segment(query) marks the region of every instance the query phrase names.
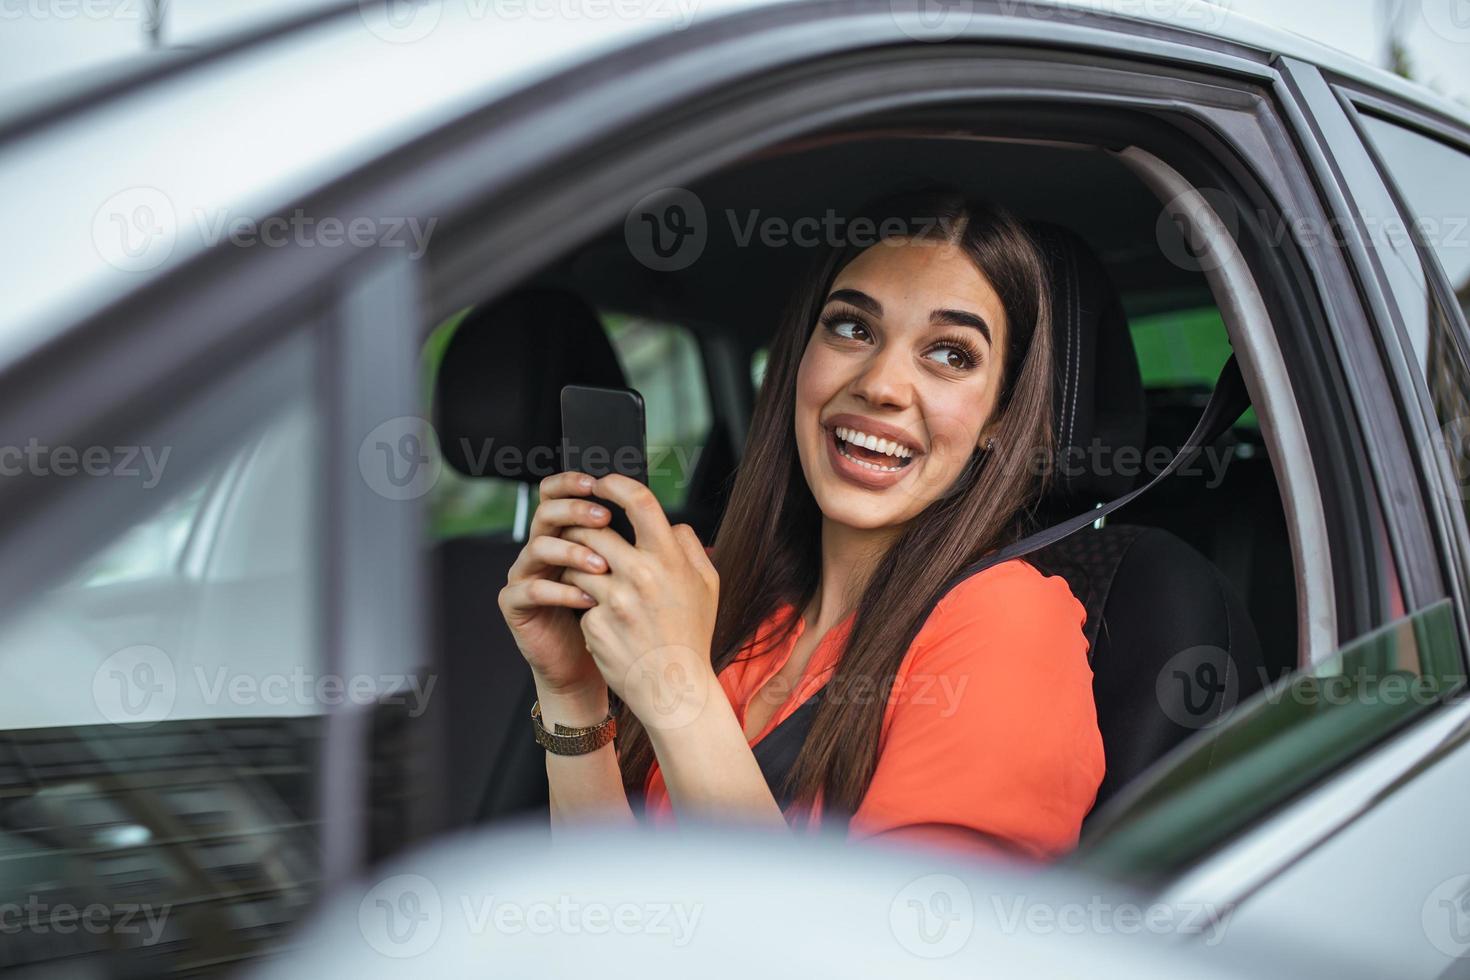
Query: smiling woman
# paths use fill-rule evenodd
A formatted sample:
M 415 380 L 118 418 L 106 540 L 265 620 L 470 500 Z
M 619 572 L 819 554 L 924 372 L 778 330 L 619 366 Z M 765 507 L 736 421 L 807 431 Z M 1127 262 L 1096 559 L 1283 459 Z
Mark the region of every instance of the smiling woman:
M 544 723 L 594 729 L 617 695 L 615 752 L 590 739 L 576 756 L 548 755 L 553 819 L 593 812 L 631 817 L 633 799 L 657 822 L 679 813 L 768 823 L 842 821 L 853 837 L 895 837 L 1044 857 L 1073 845 L 1104 771 L 1079 604 L 1065 584 L 1019 561 L 1005 562 L 944 596 L 945 585 L 958 570 L 1021 536 L 1042 488 L 1036 469 L 1011 464 L 1051 453 L 1051 355 L 1047 267 L 1017 219 L 985 203 L 940 190 L 891 199 L 864 212 L 883 237 L 831 248 L 804 283 L 773 343 L 745 454 L 710 558 L 686 526 L 672 528 L 647 488 L 612 476 L 591 485 L 568 473 L 548 480 L 532 537 L 501 595 L 501 607 L 535 673 Z M 607 531 L 591 502 L 569 499 L 593 493 L 627 508 L 638 532 L 636 546 Z

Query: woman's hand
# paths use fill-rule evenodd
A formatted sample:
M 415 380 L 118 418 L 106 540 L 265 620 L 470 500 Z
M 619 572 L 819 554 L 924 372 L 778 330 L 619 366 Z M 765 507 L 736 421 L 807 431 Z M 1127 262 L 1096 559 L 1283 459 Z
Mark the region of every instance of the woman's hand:
M 607 561 L 586 546 L 567 539 L 571 529 L 600 529 L 611 519 L 608 510 L 591 501 L 576 499 L 593 493 L 594 479 L 576 472 L 560 472 L 544 479 L 540 485 L 540 499 L 530 527 L 527 543 L 509 570 L 507 584 L 499 593 L 499 606 L 519 649 L 531 667 L 539 691 L 558 693 L 585 692 L 602 684 L 599 672 L 587 649 L 582 630 L 572 610 L 587 610 L 596 605 L 577 584 L 568 584 L 567 577 L 571 568 L 591 579 L 606 577 Z
M 677 728 L 697 719 L 712 691 L 718 689 L 710 660 L 710 647 L 719 598 L 719 577 L 693 530 L 686 524 L 671 527 L 656 497 L 646 486 L 628 477 L 616 473 L 597 480 L 594 493 L 625 508 L 635 532 L 636 546 L 606 527 L 569 527 L 563 537 L 605 557 L 611 570 L 606 575 L 569 567 L 563 581 L 592 595 L 597 605 L 584 613 L 580 626 L 586 645 L 608 685 L 650 730 Z

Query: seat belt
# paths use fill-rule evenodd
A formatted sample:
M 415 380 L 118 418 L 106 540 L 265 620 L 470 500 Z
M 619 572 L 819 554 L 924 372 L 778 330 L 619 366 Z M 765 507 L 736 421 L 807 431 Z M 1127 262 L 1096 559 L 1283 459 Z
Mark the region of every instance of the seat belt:
M 956 573 L 946 584 L 940 594 L 940 599 L 961 582 L 986 568 L 1030 553 L 1054 544 L 1131 502 L 1196 458 L 1200 452 L 1228 430 L 1251 404 L 1236 357 L 1232 354 L 1222 369 L 1209 399 L 1194 430 L 1169 464 L 1147 483 L 1112 501 L 1031 535 L 985 556 Z

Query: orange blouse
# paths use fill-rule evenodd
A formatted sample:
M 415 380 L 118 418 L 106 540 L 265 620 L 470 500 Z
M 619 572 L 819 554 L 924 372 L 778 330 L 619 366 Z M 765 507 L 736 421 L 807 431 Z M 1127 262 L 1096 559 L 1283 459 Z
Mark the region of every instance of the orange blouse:
M 1058 856 L 1076 845 L 1082 820 L 1091 807 L 1104 772 L 1103 749 L 1097 723 L 1084 633 L 1085 611 L 1061 577 L 1045 576 L 1023 559 L 998 564 L 960 583 L 936 605 L 905 655 L 886 701 L 875 776 L 848 827 L 848 840 L 879 838 L 989 852 L 1006 849 L 1035 859 Z M 786 663 L 805 624 L 801 620 L 783 643 L 747 660 L 751 643 L 718 676 L 742 727 L 748 702 Z M 754 747 L 832 677 L 853 619 L 851 615 L 820 641 L 789 697 L 750 743 Z M 664 778 L 655 761 L 646 782 L 645 815 L 655 825 L 674 822 Z M 783 602 L 755 634 L 763 637 L 796 611 Z M 854 684 L 852 696 L 880 697 L 876 682 L 864 689 Z

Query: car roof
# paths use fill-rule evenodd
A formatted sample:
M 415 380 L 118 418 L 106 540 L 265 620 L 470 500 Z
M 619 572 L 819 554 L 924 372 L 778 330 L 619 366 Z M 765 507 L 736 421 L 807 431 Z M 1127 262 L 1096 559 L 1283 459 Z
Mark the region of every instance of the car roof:
M 610 10 L 647 7 L 644 15 L 574 18 L 486 16 L 492 2 L 431 3 L 387 8 L 355 3 L 309 14 L 106 79 L 106 90 L 78 90 L 0 121 L 0 182 L 11 190 L 10 227 L 26 229 L 26 248 L 12 250 L 5 312 L 0 315 L 0 367 L 208 248 L 230 217 L 270 214 L 364 164 L 471 111 L 575 67 L 662 35 L 770 8 L 805 7 L 816 16 L 834 8 L 807 0 L 608 0 Z M 1266 55 L 1294 56 L 1460 120 L 1470 120 L 1464 108 L 1334 50 L 1199 0 L 1165 4 L 1131 0 L 1000 0 L 999 7 L 976 15 L 972 31 L 983 38 L 1005 23 L 995 15 L 1024 7 L 1031 16 L 1073 17 L 1077 11 L 1122 12 L 1128 19 L 1167 24 L 1199 35 L 1202 44 L 1234 43 Z M 159 218 L 166 247 L 140 263 L 109 253 L 119 215 Z M 902 41 L 904 1 L 852 4 L 851 11 L 886 20 L 886 32 Z M 537 11 L 536 0 L 527 0 L 518 9 Z

